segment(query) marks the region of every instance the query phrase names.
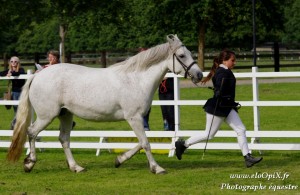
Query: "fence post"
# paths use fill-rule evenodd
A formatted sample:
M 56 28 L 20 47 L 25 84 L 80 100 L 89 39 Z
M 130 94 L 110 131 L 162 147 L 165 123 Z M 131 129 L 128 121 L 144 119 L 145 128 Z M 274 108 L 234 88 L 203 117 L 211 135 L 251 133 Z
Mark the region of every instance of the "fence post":
M 35 53 L 34 54 L 34 59 L 35 63 L 39 64 L 40 62 L 39 61 L 40 57 L 38 52 L 37 52 Z
M 279 46 L 278 42 L 274 42 L 274 49 L 273 47 L 274 55 L 274 70 L 275 72 L 279 72 L 280 71 L 279 52 Z
M 107 66 L 106 52 L 106 50 L 102 50 L 101 53 L 101 64 L 103 68 L 106 68 Z
M 253 105 L 254 123 L 254 131 L 259 131 L 260 129 L 260 119 L 259 106 L 258 108 L 257 104 L 259 100 L 259 93 L 257 77 L 258 67 L 252 67 L 252 82 L 253 100 Z M 259 138 L 251 138 L 251 143 L 259 142 Z
M 180 119 L 180 112 L 179 108 L 178 101 L 180 98 L 180 92 L 179 81 L 179 77 L 178 77 L 174 74 L 173 73 L 174 81 L 174 106 L 175 122 L 174 120 L 175 124 L 175 129 L 176 133 L 180 128 L 179 126 L 181 125 L 179 123 Z
M 178 101 L 180 100 L 180 94 L 179 77 L 177 75 L 173 74 L 174 82 L 174 116 L 175 114 L 174 118 L 175 136 L 180 129 L 180 112 L 179 105 Z M 174 149 L 170 149 L 168 157 L 173 157 L 175 152 Z M 176 138 L 172 138 L 172 146 L 173 144 L 175 145 Z

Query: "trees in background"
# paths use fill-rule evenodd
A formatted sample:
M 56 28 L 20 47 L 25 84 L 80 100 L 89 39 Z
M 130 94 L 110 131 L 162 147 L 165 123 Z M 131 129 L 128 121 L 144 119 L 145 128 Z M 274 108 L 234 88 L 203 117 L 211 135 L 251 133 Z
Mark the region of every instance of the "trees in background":
M 283 36 L 283 42 L 292 43 L 300 43 L 300 11 L 299 13 L 300 7 L 300 1 L 294 0 L 296 1 L 291 1 L 291 3 L 287 6 L 284 8 L 286 19 L 285 26 L 284 24 L 285 33 Z
M 46 52 L 50 49 L 58 49 L 60 43 L 65 43 L 66 52 L 93 51 L 105 53 L 106 50 L 124 49 L 154 46 L 165 41 L 166 34 L 177 34 L 180 38 L 191 50 L 198 51 L 198 63 L 204 69 L 203 58 L 205 48 L 221 49 L 227 47 L 231 48 L 252 49 L 252 2 L 248 0 L 225 1 L 221 0 L 106 0 L 71 0 L 67 1 L 43 0 L 39 1 L 31 0 L 1 0 L 0 15 L 0 52 L 14 53 L 18 52 L 23 53 Z M 296 0 L 281 1 L 277 0 L 262 0 L 256 2 L 257 37 L 258 43 L 270 41 L 299 41 L 298 31 L 299 27 L 297 7 L 300 3 Z
M 39 22 L 43 20 L 42 13 L 43 13 L 42 4 L 40 1 L 26 0 L 0 0 L 0 53 L 3 54 L 4 66 L 7 67 L 8 65 L 8 55 L 14 53 L 18 50 L 19 44 L 19 38 L 29 27 L 33 20 L 34 21 Z M 36 10 L 32 8 L 38 8 Z

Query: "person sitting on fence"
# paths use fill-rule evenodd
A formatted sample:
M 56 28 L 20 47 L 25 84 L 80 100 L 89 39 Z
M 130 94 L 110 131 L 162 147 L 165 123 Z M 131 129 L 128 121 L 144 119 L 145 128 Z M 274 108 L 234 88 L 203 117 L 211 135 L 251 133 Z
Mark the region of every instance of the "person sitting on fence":
M 26 74 L 24 68 L 21 67 L 20 61 L 18 57 L 14 56 L 10 59 L 9 67 L 7 70 L 0 72 L 0 76 L 8 76 L 6 77 L 14 76 L 18 76 L 21 74 Z M 11 100 L 19 100 L 20 94 L 21 94 L 22 88 L 25 83 L 25 79 L 12 79 L 12 80 L 7 81 L 12 83 L 11 94 Z M 17 105 L 13 105 L 14 115 L 14 117 L 11 123 L 11 129 L 13 129 L 16 122 L 16 115 L 18 106 Z
M 58 51 L 54 50 L 50 50 L 47 54 L 47 58 L 49 62 L 49 64 L 47 64 L 43 67 L 46 68 L 52 65 L 58 64 L 60 59 L 60 55 Z
M 59 63 L 60 55 L 58 51 L 54 50 L 50 50 L 47 54 L 47 59 L 49 62 L 49 63 L 43 66 L 37 65 L 40 66 L 36 68 L 39 68 L 34 72 L 36 73 L 40 72 L 43 69 L 48 67 Z
M 201 83 L 205 83 L 211 79 L 213 83 L 214 89 L 214 96 L 207 101 L 203 108 L 206 113 L 206 129 L 204 135 L 196 135 L 191 137 L 185 141 L 183 140 L 178 140 L 175 144 L 176 148 L 175 152 L 178 159 L 181 161 L 182 155 L 187 148 L 192 145 L 205 140 L 212 139 L 217 132 L 221 125 L 224 120 L 237 134 L 237 139 L 241 150 L 245 160 L 246 167 L 250 167 L 262 160 L 262 157 L 254 158 L 250 153 L 248 146 L 246 134 L 246 129 L 240 118 L 238 114 L 237 109 L 240 105 L 235 102 L 235 94 L 236 80 L 234 75 L 231 69 L 233 69 L 235 64 L 235 53 L 231 51 L 227 50 L 223 50 L 213 61 L 213 65 L 208 76 Z

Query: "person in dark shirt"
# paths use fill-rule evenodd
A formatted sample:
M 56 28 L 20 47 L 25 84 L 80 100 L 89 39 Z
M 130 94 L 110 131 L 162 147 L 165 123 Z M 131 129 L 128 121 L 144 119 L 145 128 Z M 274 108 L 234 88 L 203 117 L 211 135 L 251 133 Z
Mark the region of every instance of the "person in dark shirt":
M 176 148 L 175 152 L 178 159 L 181 160 L 183 154 L 186 148 L 192 145 L 205 140 L 212 139 L 219 129 L 221 125 L 224 121 L 237 133 L 237 139 L 245 161 L 246 167 L 250 167 L 262 160 L 262 157 L 254 158 L 250 153 L 248 146 L 246 134 L 246 129 L 239 116 L 237 110 L 239 104 L 235 102 L 235 94 L 236 80 L 234 75 L 231 69 L 233 69 L 235 65 L 236 60 L 235 53 L 229 50 L 223 50 L 214 60 L 213 65 L 207 77 L 201 83 L 205 83 L 211 79 L 213 83 L 214 89 L 214 94 L 212 98 L 208 99 L 206 103 L 203 107 L 206 113 L 206 129 L 204 135 L 196 135 L 191 137 L 185 141 L 183 140 L 178 140 L 175 144 Z
M 21 66 L 19 58 L 15 56 L 12 56 L 10 60 L 9 67 L 7 70 L 0 72 L 0 76 L 8 76 L 6 77 L 14 76 L 18 76 L 21 74 L 25 74 L 25 70 Z M 25 79 L 11 79 L 13 80 L 9 80 L 9 82 L 12 82 L 12 90 L 11 88 L 12 94 L 11 93 L 12 100 L 19 100 L 19 98 L 21 94 L 22 88 L 25 83 Z M 15 114 L 13 121 L 11 123 L 11 128 L 12 130 L 14 126 L 16 121 L 16 118 L 15 118 L 18 107 L 17 105 L 13 105 L 13 109 Z
M 160 101 L 161 100 L 174 100 L 174 78 L 168 78 L 170 77 L 166 78 L 160 83 L 158 92 Z M 175 129 L 175 123 L 174 106 L 172 105 L 161 105 L 161 109 L 163 118 L 164 126 L 164 130 L 169 131 L 174 131 Z

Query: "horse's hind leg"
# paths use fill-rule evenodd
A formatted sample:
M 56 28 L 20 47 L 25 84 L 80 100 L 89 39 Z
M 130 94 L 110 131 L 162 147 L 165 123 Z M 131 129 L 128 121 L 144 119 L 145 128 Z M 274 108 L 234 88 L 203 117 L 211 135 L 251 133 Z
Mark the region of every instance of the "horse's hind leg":
M 73 120 L 73 114 L 68 111 L 67 111 L 62 115 L 61 115 L 58 117 L 60 121 L 60 131 L 59 140 L 61 143 L 64 150 L 65 156 L 66 154 L 67 163 L 71 171 L 76 172 L 80 172 L 84 170 L 84 168 L 80 167 L 76 162 L 73 157 L 70 147 L 70 136 Z
M 51 121 L 52 120 L 44 120 L 37 118 L 35 122 L 28 128 L 28 132 L 27 132 L 29 140 L 30 149 L 30 153 L 28 155 L 24 160 L 24 168 L 25 172 L 30 172 L 33 168 L 35 164 L 37 159 L 36 156 L 36 152 L 35 143 L 37 136 Z
M 115 167 L 118 168 L 121 164 L 127 160 L 128 160 L 139 151 L 142 149 L 140 142 L 137 146 L 130 150 L 118 156 L 115 161 Z

